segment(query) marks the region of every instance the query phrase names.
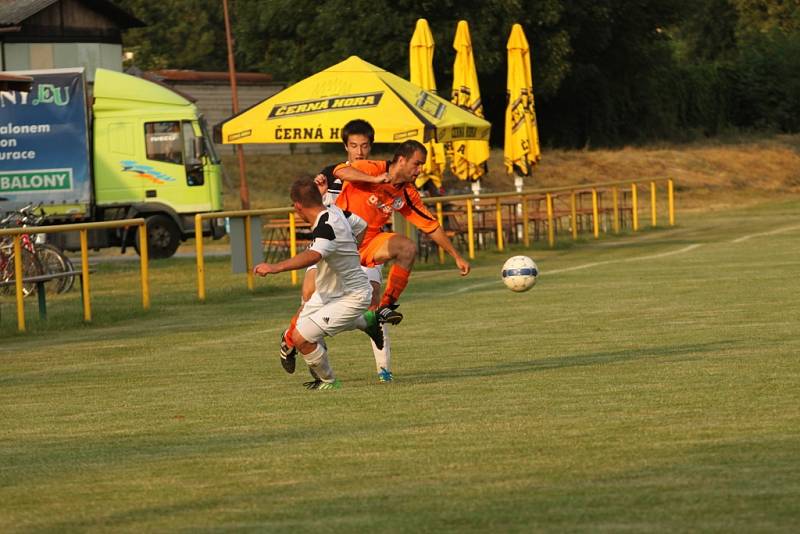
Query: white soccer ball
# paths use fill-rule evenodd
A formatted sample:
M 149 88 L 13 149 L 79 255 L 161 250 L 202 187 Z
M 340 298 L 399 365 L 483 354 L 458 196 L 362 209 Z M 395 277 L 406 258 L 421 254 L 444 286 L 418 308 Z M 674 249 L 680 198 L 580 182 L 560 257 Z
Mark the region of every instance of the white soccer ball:
M 523 292 L 528 290 L 535 285 L 539 272 L 537 265 L 532 259 L 526 256 L 515 256 L 508 259 L 504 264 L 502 270 L 502 278 L 505 285 L 514 292 Z

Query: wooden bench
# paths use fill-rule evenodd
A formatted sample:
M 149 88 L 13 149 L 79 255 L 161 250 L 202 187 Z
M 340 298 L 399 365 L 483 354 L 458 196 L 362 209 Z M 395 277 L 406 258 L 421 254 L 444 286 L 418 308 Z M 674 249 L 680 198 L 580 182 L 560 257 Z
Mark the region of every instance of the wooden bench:
M 76 276 L 80 278 L 81 294 L 83 300 L 83 275 L 82 271 L 76 270 L 71 270 L 62 272 L 46 274 L 23 278 L 23 283 L 35 283 L 37 288 L 39 314 L 40 320 L 46 320 L 47 316 L 46 290 L 45 285 L 48 281 Z M 0 281 L 0 287 L 11 286 L 15 286 L 15 280 L 9 280 L 5 281 Z M 90 273 L 95 272 L 94 269 L 90 269 Z

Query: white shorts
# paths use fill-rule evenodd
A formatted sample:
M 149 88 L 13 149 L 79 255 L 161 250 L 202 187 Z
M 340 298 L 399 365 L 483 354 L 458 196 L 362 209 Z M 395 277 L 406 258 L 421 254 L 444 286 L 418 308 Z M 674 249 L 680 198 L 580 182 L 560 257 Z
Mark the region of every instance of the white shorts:
M 373 267 L 369 267 L 361 266 L 367 277 L 370 282 L 376 282 L 379 286 L 382 282 L 382 270 L 383 264 Z M 311 266 L 307 267 L 306 271 L 307 273 L 312 270 L 317 269 L 317 264 L 312 264 Z
M 333 336 L 343 331 L 355 329 L 354 321 L 368 309 L 371 299 L 371 292 L 348 294 L 324 303 L 317 292 L 305 304 L 299 316 L 296 327 L 299 332 L 308 342 L 319 342 L 323 336 Z

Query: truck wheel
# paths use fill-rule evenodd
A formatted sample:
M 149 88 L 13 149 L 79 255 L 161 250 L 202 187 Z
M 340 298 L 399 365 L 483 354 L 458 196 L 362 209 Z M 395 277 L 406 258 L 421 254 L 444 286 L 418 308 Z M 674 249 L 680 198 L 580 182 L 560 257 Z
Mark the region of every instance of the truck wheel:
M 170 217 L 160 214 L 149 216 L 146 220 L 148 251 L 149 258 L 158 259 L 171 257 L 177 249 L 180 242 L 181 233 L 176 223 Z M 135 250 L 140 253 L 139 233 L 136 231 Z

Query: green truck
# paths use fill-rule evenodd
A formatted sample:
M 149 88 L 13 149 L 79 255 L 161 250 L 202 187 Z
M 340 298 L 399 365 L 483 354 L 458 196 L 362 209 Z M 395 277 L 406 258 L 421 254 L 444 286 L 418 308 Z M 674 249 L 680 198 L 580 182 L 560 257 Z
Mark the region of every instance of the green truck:
M 54 69 L 10 73 L 32 77 L 31 91 L 0 91 L 0 213 L 14 210 L 29 204 L 41 205 L 49 224 L 103 221 L 142 217 L 147 221 L 149 255 L 153 258 L 166 258 L 174 254 L 181 241 L 194 236 L 194 214 L 222 210 L 222 169 L 204 121 L 194 104 L 170 88 L 140 78 L 109 70 L 97 69 L 90 103 L 83 69 Z M 97 230 L 89 232 L 89 247 L 94 249 L 135 246 L 138 252 L 138 232 L 132 229 Z M 51 234 L 50 241 L 66 250 L 79 250 L 78 232 Z M 218 238 L 225 235 L 224 221 L 217 219 L 204 220 L 204 235 Z

